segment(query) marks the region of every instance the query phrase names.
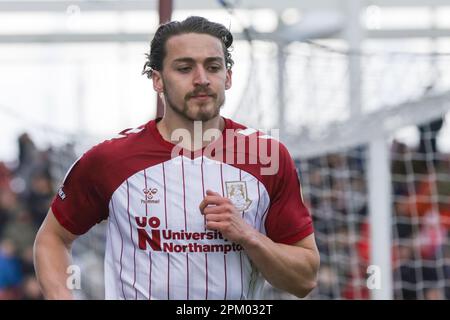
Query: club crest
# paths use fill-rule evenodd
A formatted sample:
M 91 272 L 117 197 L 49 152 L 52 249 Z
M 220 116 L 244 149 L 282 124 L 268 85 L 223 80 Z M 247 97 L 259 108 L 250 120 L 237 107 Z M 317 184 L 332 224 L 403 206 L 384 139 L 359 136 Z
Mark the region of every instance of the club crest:
M 245 181 L 233 181 L 229 182 L 226 182 L 226 186 L 227 196 L 232 202 L 238 211 L 243 211 L 247 210 L 252 202 L 248 197 L 247 187 Z

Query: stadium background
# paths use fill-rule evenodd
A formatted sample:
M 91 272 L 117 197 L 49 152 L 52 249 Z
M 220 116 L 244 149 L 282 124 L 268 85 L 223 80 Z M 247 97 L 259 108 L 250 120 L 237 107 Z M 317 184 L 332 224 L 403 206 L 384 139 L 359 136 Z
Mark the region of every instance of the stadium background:
M 321 253 L 321 267 L 318 286 L 306 299 L 450 299 L 450 293 L 450 80 L 450 4 L 445 0 L 316 0 L 292 1 L 244 0 L 226 1 L 204 0 L 182 1 L 173 1 L 172 19 L 181 19 L 191 15 L 202 15 L 230 27 L 236 38 L 233 51 L 235 62 L 233 88 L 228 92 L 223 114 L 257 129 L 279 128 L 282 141 L 287 144 L 298 165 L 304 196 L 314 218 L 316 239 Z M 53 1 L 34 0 L 0 1 L 0 299 L 41 299 L 32 264 L 32 247 L 36 231 L 43 219 L 56 189 L 73 161 L 91 146 L 126 128 L 138 126 L 156 115 L 156 97 L 148 79 L 140 75 L 150 40 L 158 24 L 158 1 L 147 0 Z M 79 299 L 101 299 L 103 295 L 104 224 L 100 224 L 74 244 L 74 260 L 82 269 L 82 289 L 76 293 Z M 381 288 L 369 290 L 367 281 Z M 381 278 L 373 282 L 378 271 Z

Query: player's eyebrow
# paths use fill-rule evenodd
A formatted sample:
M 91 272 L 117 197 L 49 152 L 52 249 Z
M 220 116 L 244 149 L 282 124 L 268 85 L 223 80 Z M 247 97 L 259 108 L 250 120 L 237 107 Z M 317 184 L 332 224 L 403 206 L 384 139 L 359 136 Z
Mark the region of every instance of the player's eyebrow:
M 180 63 L 184 62 L 189 63 L 195 63 L 195 59 L 194 59 L 190 57 L 181 57 L 176 59 L 175 60 L 174 58 L 173 63 Z M 209 57 L 205 59 L 205 63 L 216 62 L 222 63 L 223 65 L 223 57 L 217 56 L 213 57 Z
M 223 59 L 224 61 L 223 57 L 217 56 L 219 57 L 207 57 L 209 58 L 205 59 L 205 62 L 209 63 L 212 62 L 216 62 L 223 63 Z

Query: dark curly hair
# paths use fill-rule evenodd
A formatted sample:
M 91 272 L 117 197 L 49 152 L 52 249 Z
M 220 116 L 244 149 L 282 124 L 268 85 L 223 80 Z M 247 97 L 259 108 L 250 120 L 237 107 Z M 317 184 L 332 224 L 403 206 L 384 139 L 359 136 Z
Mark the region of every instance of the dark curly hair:
M 227 69 L 231 69 L 234 63 L 231 57 L 230 48 L 233 41 L 233 37 L 230 31 L 226 27 L 221 24 L 210 21 L 202 17 L 196 16 L 192 16 L 180 22 L 176 21 L 169 22 L 159 26 L 152 41 L 151 40 L 150 53 L 145 54 L 147 59 L 143 68 L 142 75 L 146 74 L 148 78 L 151 78 L 153 70 L 161 71 L 163 67 L 163 60 L 166 54 L 166 50 L 165 45 L 168 39 L 172 36 L 188 33 L 194 33 L 207 34 L 215 37 L 221 40 Z

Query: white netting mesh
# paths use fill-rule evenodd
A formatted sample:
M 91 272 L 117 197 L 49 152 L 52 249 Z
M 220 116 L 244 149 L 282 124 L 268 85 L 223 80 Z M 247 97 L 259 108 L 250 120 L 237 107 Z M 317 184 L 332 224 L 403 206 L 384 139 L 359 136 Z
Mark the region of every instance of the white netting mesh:
M 391 144 L 391 163 L 393 199 L 393 215 L 392 226 L 386 226 L 386 233 L 391 227 L 393 232 L 392 258 L 394 285 L 394 299 L 424 299 L 449 298 L 450 290 L 450 253 L 449 249 L 450 203 L 450 156 L 436 150 L 436 126 L 441 120 L 422 126 L 422 133 L 419 146 L 415 147 L 395 140 Z M 316 238 L 321 253 L 322 263 L 318 288 L 311 294 L 312 298 L 325 298 L 356 299 L 369 298 L 370 294 L 366 286 L 367 268 L 370 263 L 370 248 L 367 201 L 367 149 L 360 147 L 299 161 L 304 196 L 311 208 L 315 222 Z

